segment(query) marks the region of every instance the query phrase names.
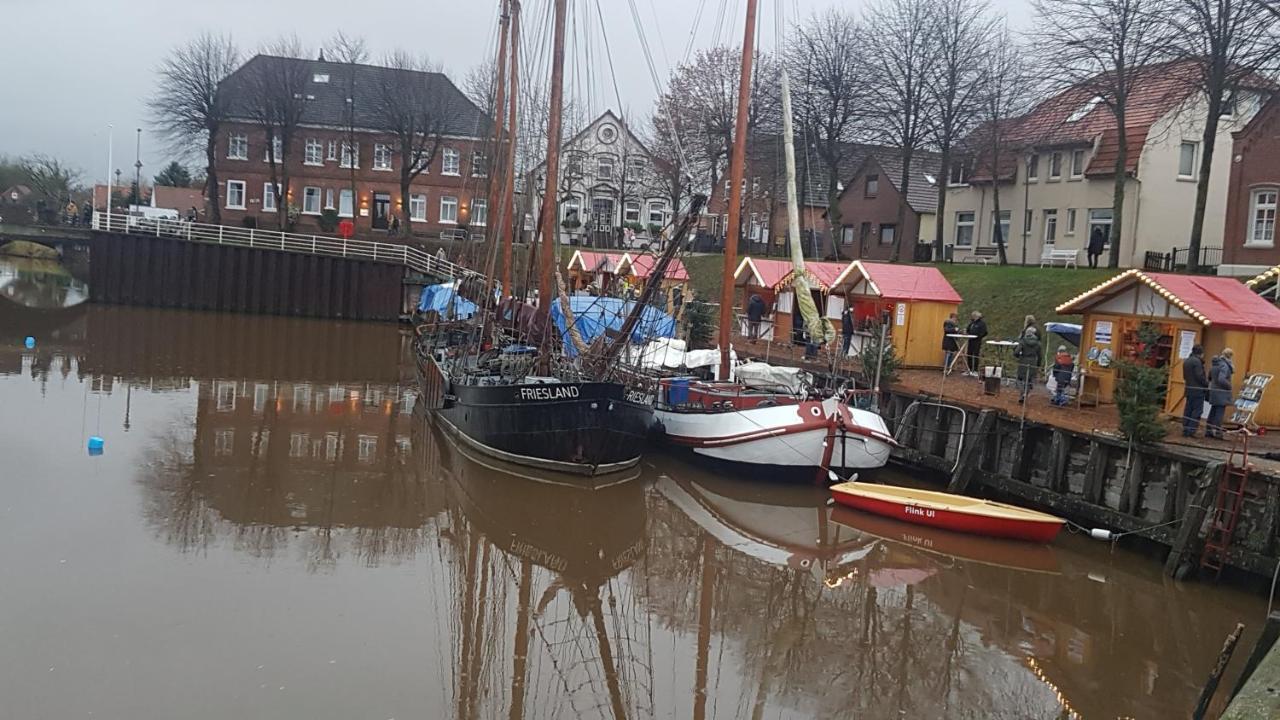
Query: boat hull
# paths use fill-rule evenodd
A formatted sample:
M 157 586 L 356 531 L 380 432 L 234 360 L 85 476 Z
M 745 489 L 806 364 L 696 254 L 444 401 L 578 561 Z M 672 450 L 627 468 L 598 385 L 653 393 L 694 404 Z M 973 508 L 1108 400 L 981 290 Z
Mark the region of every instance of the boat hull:
M 446 430 L 471 447 L 506 462 L 547 470 L 592 476 L 617 472 L 636 465 L 654 422 L 652 407 L 626 400 L 624 385 L 616 383 L 579 382 L 539 382 L 497 385 L 463 385 L 450 382 L 434 412 Z M 430 396 L 433 390 L 430 380 L 424 378 L 424 395 Z
M 880 497 L 856 492 L 842 491 L 837 485 L 832 492 L 833 499 L 839 504 L 862 511 L 921 525 L 963 533 L 1043 543 L 1050 542 L 1059 533 L 1064 521 L 1049 515 L 1017 509 L 1027 517 L 1002 516 L 961 508 L 949 508 L 946 503 L 922 499 Z M 996 503 L 979 503 L 979 507 L 1008 507 Z M 943 496 L 946 494 L 920 491 L 921 496 Z M 1031 516 L 1041 516 L 1035 520 Z
M 851 408 L 833 398 L 823 401 L 806 401 L 794 404 L 752 407 L 724 412 L 687 412 L 659 409 L 654 414 L 663 427 L 665 440 L 673 445 L 690 448 L 696 454 L 720 460 L 755 466 L 779 466 L 795 468 L 829 467 L 834 469 L 861 470 L 879 468 L 887 463 L 891 449 L 888 431 L 879 415 Z

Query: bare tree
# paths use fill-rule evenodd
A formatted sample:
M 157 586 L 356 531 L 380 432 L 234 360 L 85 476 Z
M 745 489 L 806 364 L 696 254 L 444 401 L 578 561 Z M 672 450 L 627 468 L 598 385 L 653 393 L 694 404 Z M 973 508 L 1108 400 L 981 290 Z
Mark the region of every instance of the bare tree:
M 343 64 L 342 74 L 345 90 L 344 130 L 347 146 L 353 149 L 359 147 L 356 132 L 357 95 L 356 86 L 357 66 L 368 61 L 369 53 L 365 40 L 361 37 L 349 36 L 340 31 L 328 41 L 327 49 L 329 60 Z M 354 215 L 357 194 L 356 181 L 359 163 L 349 162 L 349 190 L 352 200 L 351 210 Z
M 56 158 L 41 153 L 19 159 L 19 165 L 24 177 L 24 182 L 32 189 L 35 200 L 42 202 L 44 211 L 42 216 L 33 211 L 33 215 L 37 215 L 36 222 L 54 222 L 70 199 L 74 188 L 80 177 L 80 172 L 69 167 Z
M 880 0 L 869 12 L 866 24 L 876 30 L 868 34 L 866 53 L 876 78 L 870 87 L 871 127 L 885 144 L 900 148 L 902 167 L 899 187 L 900 197 L 891 262 L 899 262 L 903 240 L 903 228 L 908 210 L 907 199 L 910 187 L 913 154 L 929 139 L 935 110 L 926 79 L 934 74 L 938 51 L 931 32 L 933 8 L 932 0 Z
M 494 105 L 496 101 L 497 67 L 496 62 L 492 57 L 474 66 L 463 76 L 460 90 L 488 117 L 494 117 Z
M 1033 85 L 1024 62 L 1025 53 L 1011 36 L 1007 28 L 1003 26 L 989 33 L 989 48 L 981 59 L 977 81 L 980 88 L 976 96 L 978 117 L 981 126 L 972 138 L 985 164 L 989 165 L 993 194 L 993 235 L 998 251 L 1000 265 L 1008 265 L 1007 250 L 1008 239 L 1001 228 L 1001 204 L 1000 187 L 1005 168 L 1011 165 L 1016 178 L 1018 149 L 1010 146 L 1010 135 L 1017 130 L 1017 115 L 1024 110 Z
M 794 41 L 787 51 L 785 61 L 791 77 L 797 80 L 793 98 L 793 106 L 810 147 L 824 165 L 827 178 L 828 231 L 836 257 L 841 260 L 839 243 L 842 221 L 839 199 L 842 167 L 861 120 L 867 92 L 867 73 L 860 52 L 862 44 L 861 30 L 853 16 L 835 9 L 812 17 L 793 31 Z
M 984 53 L 996 41 L 997 27 L 985 0 L 936 0 L 931 31 L 937 54 L 932 70 L 924 79 L 934 112 L 930 119 L 933 124 L 932 133 L 941 156 L 941 171 L 938 183 L 934 257 L 939 260 L 943 257 L 947 191 L 947 184 L 956 144 L 971 130 L 983 104 L 981 79 L 986 61 Z
M 1273 70 L 1280 55 L 1280 39 L 1277 35 L 1280 15 L 1258 11 L 1255 0 L 1175 0 L 1174 29 L 1170 46 L 1175 55 L 1188 60 L 1195 68 L 1189 80 L 1205 102 L 1207 114 L 1202 137 L 1196 199 L 1188 247 L 1188 270 L 1195 273 L 1198 269 L 1211 172 L 1220 118 L 1232 113 L 1235 94 L 1244 86 L 1266 84 L 1256 75 Z
M 657 185 L 654 189 L 656 193 L 660 192 L 668 202 L 674 213 L 678 213 L 682 203 L 691 196 L 694 188 L 704 186 L 695 179 L 691 165 L 680 138 L 674 135 L 672 128 L 665 123 L 662 115 L 655 114 L 650 121 L 647 143 L 653 158 L 654 166 L 651 171 Z
M 148 102 L 151 124 L 166 141 L 171 150 L 184 156 L 194 147 L 203 147 L 205 152 L 204 186 L 208 217 L 216 224 L 221 222 L 220 186 L 216 170 L 216 146 L 222 124 L 226 120 L 229 100 L 227 96 L 218 92 L 219 84 L 238 68 L 240 58 L 234 43 L 227 37 L 206 33 L 173 50 L 160 66 L 156 92 Z
M 444 82 L 428 59 L 415 57 L 407 52 L 397 51 L 387 56 L 383 63 L 389 70 L 383 73 L 380 85 L 375 91 L 372 112 L 380 128 L 390 135 L 395 146 L 395 154 L 400 158 L 399 175 L 402 227 L 409 228 L 411 220 L 410 188 L 412 184 L 431 163 L 440 150 L 447 119 L 457 111 L 450 102 L 450 94 L 443 92 Z
M 309 79 L 305 51 L 295 36 L 278 40 L 265 47 L 260 56 L 246 66 L 247 109 L 251 118 L 263 130 L 270 181 L 276 190 L 276 201 L 279 227 L 283 229 L 290 227 L 290 180 L 289 161 L 293 156 L 294 141 L 306 107 L 306 85 Z
M 1164 54 L 1169 31 L 1170 0 L 1035 0 L 1038 33 L 1035 44 L 1044 57 L 1043 64 L 1058 83 L 1090 93 L 1112 114 L 1116 125 L 1117 152 L 1114 167 L 1113 213 L 1110 237 L 1109 268 L 1119 267 L 1129 152 L 1127 128 L 1130 99 L 1139 85 L 1150 77 L 1147 66 Z

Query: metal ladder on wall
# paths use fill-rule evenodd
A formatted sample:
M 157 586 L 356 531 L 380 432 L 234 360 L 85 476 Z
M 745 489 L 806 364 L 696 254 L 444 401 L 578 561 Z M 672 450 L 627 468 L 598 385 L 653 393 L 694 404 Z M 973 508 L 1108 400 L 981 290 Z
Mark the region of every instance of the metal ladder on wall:
M 1207 537 L 1205 541 L 1200 564 L 1202 570 L 1212 571 L 1215 580 L 1219 577 L 1222 569 L 1226 563 L 1234 534 L 1238 523 L 1245 494 L 1245 485 L 1251 468 L 1249 460 L 1248 444 L 1251 433 L 1245 428 L 1236 433 L 1227 462 L 1219 479 Z

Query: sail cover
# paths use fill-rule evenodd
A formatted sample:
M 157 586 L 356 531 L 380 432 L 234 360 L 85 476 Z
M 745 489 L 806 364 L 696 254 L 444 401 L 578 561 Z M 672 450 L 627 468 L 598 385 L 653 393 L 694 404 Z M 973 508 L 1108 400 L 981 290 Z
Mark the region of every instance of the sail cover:
M 450 319 L 466 319 L 474 316 L 478 309 L 475 303 L 457 294 L 457 282 L 427 286 L 423 288 L 418 306 L 420 312 L 435 311 L 443 318 Z
M 576 329 L 585 343 L 589 344 L 608 330 L 619 331 L 635 303 L 608 297 L 582 296 L 572 296 L 568 298 Z M 670 338 L 675 336 L 676 324 L 673 317 L 651 306 L 643 309 L 640 319 L 633 330 L 630 343 L 643 344 L 655 338 Z M 578 355 L 578 350 L 570 338 L 565 316 L 558 301 L 550 305 L 551 317 L 561 335 L 565 354 L 570 357 Z
M 811 374 L 798 368 L 773 366 L 762 362 L 749 362 L 738 366 L 735 371 L 739 381 L 748 387 L 755 389 L 800 394 L 811 381 Z

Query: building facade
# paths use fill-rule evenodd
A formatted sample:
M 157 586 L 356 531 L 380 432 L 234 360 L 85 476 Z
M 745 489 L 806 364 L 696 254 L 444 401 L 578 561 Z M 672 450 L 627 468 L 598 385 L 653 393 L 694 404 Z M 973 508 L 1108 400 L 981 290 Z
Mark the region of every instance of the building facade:
M 903 239 L 900 258 L 910 259 L 918 243 L 932 243 L 935 235 L 940 157 L 932 153 L 916 153 L 912 162 L 912 176 L 907 195 L 908 210 L 901 228 L 898 227 L 898 212 L 903 195 L 900 189 L 902 170 L 901 153 L 893 149 L 883 148 L 871 152 L 849 180 L 840 196 L 841 224 L 840 246 L 845 257 L 885 261 L 891 258 L 895 242 L 900 235 Z
M 1230 168 L 1223 235 L 1223 257 L 1219 274 L 1242 276 L 1253 276 L 1280 264 L 1280 250 L 1276 244 L 1277 201 L 1280 197 L 1280 98 L 1272 98 L 1245 127 L 1234 135 L 1230 158 Z
M 224 82 L 218 91 L 230 94 L 231 116 L 216 138 L 219 197 L 223 224 L 279 228 L 278 204 L 286 201 L 294 232 L 325 233 L 325 226 L 349 219 L 357 235 L 386 234 L 399 226 L 404 206 L 400 185 L 401 167 L 416 158 L 403 158 L 398 141 L 378 107 L 389 74 L 409 72 L 380 67 L 260 56 L 251 59 Z M 489 151 L 486 145 L 491 121 L 441 73 L 413 72 L 411 77 L 428 89 L 419 95 L 440 105 L 432 112 L 439 120 L 424 146 L 436 150 L 431 157 L 416 160 L 426 166 L 411 183 L 409 197 L 409 228 L 398 228 L 399 235 L 436 236 L 462 230 L 472 236 L 483 235 L 488 223 Z M 288 188 L 273 187 L 267 129 L 257 120 L 251 101 L 253 74 L 269 63 L 305 64 L 305 105 L 287 155 L 277 137 L 274 158 L 289 171 Z
M 981 149 L 949 168 L 944 236 L 958 262 L 978 248 L 995 246 L 995 227 L 999 224 L 1011 262 L 1038 263 L 1046 248 L 1079 250 L 1081 262 L 1093 233 L 1103 233 L 1108 253 L 1113 232 L 1114 167 L 1118 151 L 1118 134 L 1113 115 L 1087 88 L 1074 87 L 1043 102 L 1026 115 L 1009 121 L 998 167 L 993 167 L 989 153 Z M 1119 228 L 1121 267 L 1144 267 L 1186 247 L 1190 234 L 1207 112 L 1206 104 L 1182 75 L 1193 70 L 1177 63 L 1153 66 L 1130 100 L 1125 134 L 1128 140 L 1123 228 Z M 1231 114 L 1222 116 L 1216 141 L 1202 246 L 1221 247 L 1223 238 L 1219 217 L 1225 212 L 1232 134 L 1250 121 L 1265 97 L 1259 92 L 1242 89 L 1236 94 Z M 994 208 L 998 188 L 1000 211 L 998 218 Z

